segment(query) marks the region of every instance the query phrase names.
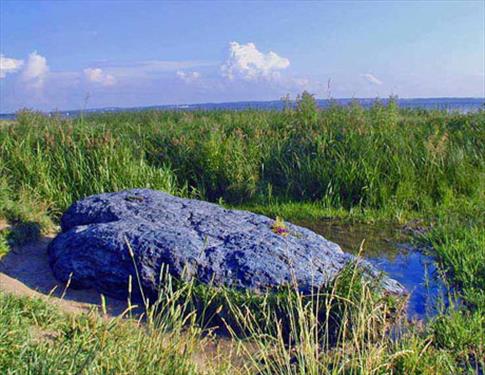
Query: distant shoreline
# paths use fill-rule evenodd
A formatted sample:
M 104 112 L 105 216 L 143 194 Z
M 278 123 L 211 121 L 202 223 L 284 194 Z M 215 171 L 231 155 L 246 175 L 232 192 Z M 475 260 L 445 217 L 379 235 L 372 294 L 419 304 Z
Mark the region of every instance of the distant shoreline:
M 130 107 L 106 107 L 70 110 L 50 111 L 39 111 L 49 115 L 59 114 L 68 117 L 77 117 L 84 113 L 137 112 L 151 110 L 180 110 L 184 111 L 207 110 L 260 110 L 282 110 L 288 104 L 283 100 L 274 100 L 272 101 L 246 101 L 230 102 L 186 104 L 175 104 L 148 106 Z M 431 110 L 441 110 L 465 112 L 473 112 L 481 109 L 485 109 L 485 98 L 464 97 L 438 97 L 436 98 L 398 98 L 397 102 L 400 108 L 409 108 Z M 345 106 L 350 104 L 356 101 L 365 108 L 372 106 L 377 100 L 385 104 L 389 102 L 390 98 L 337 98 L 335 99 L 316 99 L 317 103 L 320 108 L 326 108 L 334 103 Z M 0 120 L 10 120 L 15 119 L 15 113 L 0 113 Z M 289 104 L 295 104 L 294 99 Z

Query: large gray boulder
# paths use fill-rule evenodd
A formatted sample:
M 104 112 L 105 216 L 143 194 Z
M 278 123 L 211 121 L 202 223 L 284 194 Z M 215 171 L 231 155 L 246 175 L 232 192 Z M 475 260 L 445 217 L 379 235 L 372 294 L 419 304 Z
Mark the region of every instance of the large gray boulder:
M 354 257 L 342 251 L 338 245 L 307 229 L 287 223 L 288 235 L 273 233 L 274 219 L 244 211 L 226 209 L 218 205 L 198 200 L 183 199 L 158 191 L 143 189 L 134 189 L 126 191 L 91 196 L 75 203 L 66 211 L 61 220 L 62 231 L 50 244 L 48 250 L 50 264 L 56 278 L 76 288 L 94 288 L 101 293 L 117 298 L 127 297 L 129 275 L 136 283 L 135 262 L 143 288 L 147 293 L 156 294 L 159 286 L 161 269 L 167 266 L 170 273 L 177 278 L 195 277 L 198 281 L 206 284 L 260 292 L 286 285 L 295 285 L 303 292 L 328 285 Z M 397 294 L 405 293 L 404 288 L 396 281 L 382 275 L 381 285 L 386 292 Z M 360 261 L 366 273 L 374 278 L 380 273 L 366 261 Z M 131 256 L 127 242 L 133 251 Z

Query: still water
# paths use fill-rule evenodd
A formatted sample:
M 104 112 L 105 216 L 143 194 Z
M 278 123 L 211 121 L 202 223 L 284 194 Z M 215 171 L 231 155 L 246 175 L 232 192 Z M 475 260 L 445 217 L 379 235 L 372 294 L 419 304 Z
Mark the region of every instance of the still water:
M 363 241 L 361 255 L 382 271 L 386 272 L 392 278 L 396 279 L 411 292 L 408 307 L 408 317 L 413 318 L 423 319 L 437 313 L 437 300 L 445 294 L 446 289 L 438 272 L 433 258 L 428 251 L 421 249 L 411 244 L 411 236 L 405 233 L 401 228 L 390 225 L 353 224 L 344 223 L 332 220 L 312 221 L 308 220 L 296 223 L 312 230 L 330 240 L 340 245 L 343 250 L 357 255 Z

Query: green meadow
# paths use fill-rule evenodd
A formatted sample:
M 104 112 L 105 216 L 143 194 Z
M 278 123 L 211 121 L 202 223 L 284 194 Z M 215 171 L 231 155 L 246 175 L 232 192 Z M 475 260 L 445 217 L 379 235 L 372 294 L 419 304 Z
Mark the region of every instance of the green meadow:
M 0 124 L 0 216 L 10 227 L 0 232 L 0 257 L 47 232 L 54 231 L 64 210 L 74 201 L 92 194 L 138 187 L 158 189 L 181 196 L 207 200 L 292 221 L 335 218 L 352 223 L 410 226 L 420 224 L 413 241 L 431 250 L 453 298 L 443 296 L 437 307 L 440 313 L 420 322 L 409 322 L 404 313 L 373 293 L 370 286 L 354 272 L 350 283 L 337 284 L 317 301 L 289 293 L 277 307 L 264 299 L 255 303 L 240 302 L 229 291 L 205 292 L 206 309 L 191 298 L 199 286 L 169 281 L 154 306 L 147 306 L 142 320 L 130 312 L 121 317 L 107 319 L 97 312 L 72 316 L 43 301 L 0 293 L 0 372 L 10 374 L 94 374 L 199 374 L 425 374 L 484 373 L 485 362 L 485 110 L 470 114 L 400 109 L 394 101 L 364 109 L 356 103 L 344 108 L 335 104 L 321 111 L 310 96 L 303 94 L 294 106 L 281 111 L 149 111 L 83 115 L 73 120 L 29 111 L 19 111 L 15 122 Z M 244 335 L 229 328 L 222 338 L 208 323 L 212 315 L 220 312 L 223 305 Z M 317 304 L 339 309 L 341 319 L 335 338 L 326 329 L 332 314 L 322 317 Z M 286 320 L 279 319 L 283 305 Z

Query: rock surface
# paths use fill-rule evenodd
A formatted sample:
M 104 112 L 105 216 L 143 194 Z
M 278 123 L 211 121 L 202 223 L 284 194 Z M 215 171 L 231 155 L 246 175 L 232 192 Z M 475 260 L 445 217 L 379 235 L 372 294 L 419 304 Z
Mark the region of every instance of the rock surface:
M 307 229 L 287 223 L 288 235 L 284 236 L 273 232 L 274 219 L 244 211 L 226 209 L 218 205 L 202 201 L 178 198 L 159 191 L 144 189 L 135 189 L 91 196 L 75 203 L 66 211 L 61 220 L 62 231 L 51 243 L 48 248 L 49 262 L 56 278 L 76 288 L 95 288 L 98 292 L 117 298 L 127 297 L 129 275 L 136 282 L 135 262 L 144 290 L 156 294 L 159 285 L 160 271 L 165 265 L 173 276 L 185 278 L 194 277 L 202 283 L 218 286 L 225 286 L 258 292 L 289 284 L 298 286 L 299 290 L 306 292 L 330 283 L 349 261 L 356 259 L 351 255 L 343 252 L 338 245 Z M 396 281 L 383 275 L 382 284 L 385 291 L 396 294 L 406 293 L 404 288 Z M 367 273 L 374 278 L 380 273 L 367 262 L 362 261 Z M 127 241 L 134 252 L 132 258 Z

